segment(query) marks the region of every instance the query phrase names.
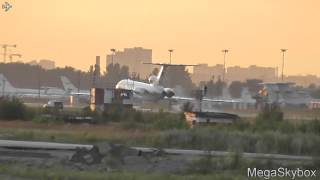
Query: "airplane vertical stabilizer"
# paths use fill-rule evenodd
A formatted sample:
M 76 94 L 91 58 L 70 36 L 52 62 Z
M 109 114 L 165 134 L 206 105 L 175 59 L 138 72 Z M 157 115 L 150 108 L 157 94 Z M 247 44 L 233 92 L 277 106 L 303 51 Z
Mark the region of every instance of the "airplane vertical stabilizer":
M 17 89 L 15 88 L 14 88 L 7 78 L 2 74 L 0 74 L 0 91 L 4 91 L 3 90 L 7 92 L 10 91 L 14 91 Z
M 161 67 L 158 73 L 157 78 L 153 83 L 155 85 L 160 85 L 163 78 L 163 74 L 164 74 L 168 67 L 173 66 L 197 66 L 195 65 L 179 64 L 174 64 L 158 63 L 145 63 L 143 64 L 148 64 L 157 65 L 161 66 Z
M 61 81 L 65 90 L 65 91 L 69 92 L 73 91 L 74 92 L 78 90 L 79 89 L 75 87 L 67 77 L 63 76 L 61 76 Z

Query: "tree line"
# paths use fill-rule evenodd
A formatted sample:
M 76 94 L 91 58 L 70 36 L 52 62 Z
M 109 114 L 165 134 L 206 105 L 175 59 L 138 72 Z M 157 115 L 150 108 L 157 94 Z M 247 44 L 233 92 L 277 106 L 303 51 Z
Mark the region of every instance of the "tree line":
M 115 87 L 116 83 L 122 79 L 128 78 L 139 81 L 148 82 L 148 77 L 142 77 L 137 73 L 130 73 L 128 66 L 121 66 L 118 64 L 110 64 L 106 67 L 106 71 L 101 74 L 99 73 L 95 72 L 95 68 L 90 68 L 86 71 L 80 70 L 67 66 L 62 68 L 60 67 L 48 70 L 41 68 L 42 67 L 23 63 L 0 63 L 0 73 L 4 74 L 15 87 L 22 88 L 38 88 L 39 86 L 63 87 L 60 78 L 62 76 L 68 77 L 73 84 L 81 89 L 88 89 L 93 86 L 105 88 L 111 88 Z M 250 79 L 244 82 L 236 81 L 231 82 L 229 85 L 222 81 L 221 77 L 211 77 L 209 81 L 202 82 L 198 85 L 196 85 L 192 82 L 190 74 L 184 67 L 175 66 L 173 67 L 169 67 L 163 76 L 162 85 L 165 87 L 175 88 L 177 93 L 178 92 L 185 95 L 192 95 L 195 90 L 206 87 L 208 97 L 219 97 L 223 95 L 223 91 L 226 89 L 232 98 L 240 98 L 244 88 L 247 88 L 251 95 L 257 94 L 261 87 L 262 80 L 256 79 Z M 315 98 L 320 98 L 320 88 L 313 84 L 306 88 L 298 87 L 299 88 L 308 91 Z M 157 75 L 159 68 L 154 68 L 150 75 Z M 94 78 L 95 73 L 100 74 Z

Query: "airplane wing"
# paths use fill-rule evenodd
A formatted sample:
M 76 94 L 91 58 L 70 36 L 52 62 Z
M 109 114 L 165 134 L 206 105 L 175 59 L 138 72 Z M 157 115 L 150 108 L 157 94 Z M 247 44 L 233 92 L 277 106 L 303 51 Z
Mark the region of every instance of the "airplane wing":
M 60 89 L 58 87 L 54 87 L 46 86 L 42 86 L 39 88 L 44 89 Z
M 14 95 L 19 97 L 22 98 L 38 98 L 39 96 L 39 94 L 35 93 L 34 94 L 30 93 L 17 93 L 19 94 Z M 60 98 L 64 96 L 62 95 L 56 94 L 52 94 L 50 95 L 41 93 L 40 96 L 42 98 Z
M 241 102 L 237 100 L 233 100 L 231 99 L 232 100 L 217 99 L 203 98 L 202 101 L 210 102 L 223 103 L 232 103 Z M 198 101 L 198 99 L 190 97 L 184 97 L 174 96 L 172 97 L 171 98 L 171 99 L 178 100 L 193 101 Z
M 203 98 L 202 101 L 214 102 L 227 103 L 236 103 L 241 102 L 239 100 L 235 100 L 229 99 L 231 100 L 227 99 L 215 99 Z
M 161 63 L 154 63 L 144 62 L 143 64 L 157 65 L 164 66 L 197 66 L 199 65 L 189 64 L 175 64 Z
M 78 92 L 72 92 L 67 95 L 85 95 L 90 96 L 90 93 L 88 92 L 82 92 L 76 93 Z

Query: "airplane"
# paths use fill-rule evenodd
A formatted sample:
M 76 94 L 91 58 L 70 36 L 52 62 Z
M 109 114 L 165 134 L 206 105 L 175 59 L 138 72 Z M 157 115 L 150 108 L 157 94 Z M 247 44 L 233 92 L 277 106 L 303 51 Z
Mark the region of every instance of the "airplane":
M 115 89 L 120 89 L 129 90 L 133 92 L 133 96 L 147 101 L 157 101 L 162 99 L 177 100 L 194 101 L 198 100 L 196 98 L 188 97 L 182 97 L 176 96 L 176 95 L 175 91 L 171 88 L 165 87 L 161 84 L 162 79 L 163 81 L 163 75 L 168 68 L 174 66 L 196 66 L 194 65 L 176 64 L 154 63 L 145 63 L 143 64 L 158 65 L 161 67 L 159 72 L 158 72 L 157 76 L 153 75 L 152 74 L 149 78 L 149 83 L 142 82 L 129 79 L 124 79 L 119 81 L 116 85 Z M 238 102 L 234 100 L 229 100 L 211 99 L 203 97 L 201 101 L 207 101 L 220 103 L 233 102 Z
M 79 88 L 75 87 L 73 83 L 65 76 L 61 76 L 61 81 L 63 85 L 63 87 L 67 95 L 72 95 L 70 96 L 76 95 L 83 96 L 87 98 L 90 96 L 90 91 L 88 90 L 80 90 Z
M 49 87 L 43 86 L 39 88 L 41 89 L 36 89 L 18 88 L 14 87 L 9 81 L 3 74 L 0 74 L 0 95 L 3 96 L 8 96 L 23 97 L 38 98 L 36 97 L 45 98 L 55 98 L 62 97 L 65 93 L 62 89 L 54 87 Z

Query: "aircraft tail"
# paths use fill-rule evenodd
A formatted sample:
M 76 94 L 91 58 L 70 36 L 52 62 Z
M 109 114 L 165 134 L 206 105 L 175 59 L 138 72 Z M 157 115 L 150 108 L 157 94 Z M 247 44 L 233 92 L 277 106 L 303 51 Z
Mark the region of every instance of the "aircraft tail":
M 154 85 L 159 85 L 161 82 L 163 78 L 163 74 L 165 73 L 168 68 L 168 67 L 173 66 L 181 66 L 179 67 L 184 66 L 182 67 L 189 66 L 198 66 L 196 65 L 180 64 L 175 64 L 159 63 L 143 63 L 146 64 L 157 65 L 161 66 L 160 70 L 159 71 L 157 77 L 156 75 L 156 80 L 154 81 L 153 82 Z
M 73 91 L 77 91 L 79 89 L 75 87 L 67 77 L 63 76 L 61 76 L 61 81 L 65 90 L 65 91 L 69 92 Z
M 12 86 L 12 85 L 6 77 L 2 74 L 0 74 L 0 91 L 4 90 L 7 91 L 14 91 L 16 88 Z

